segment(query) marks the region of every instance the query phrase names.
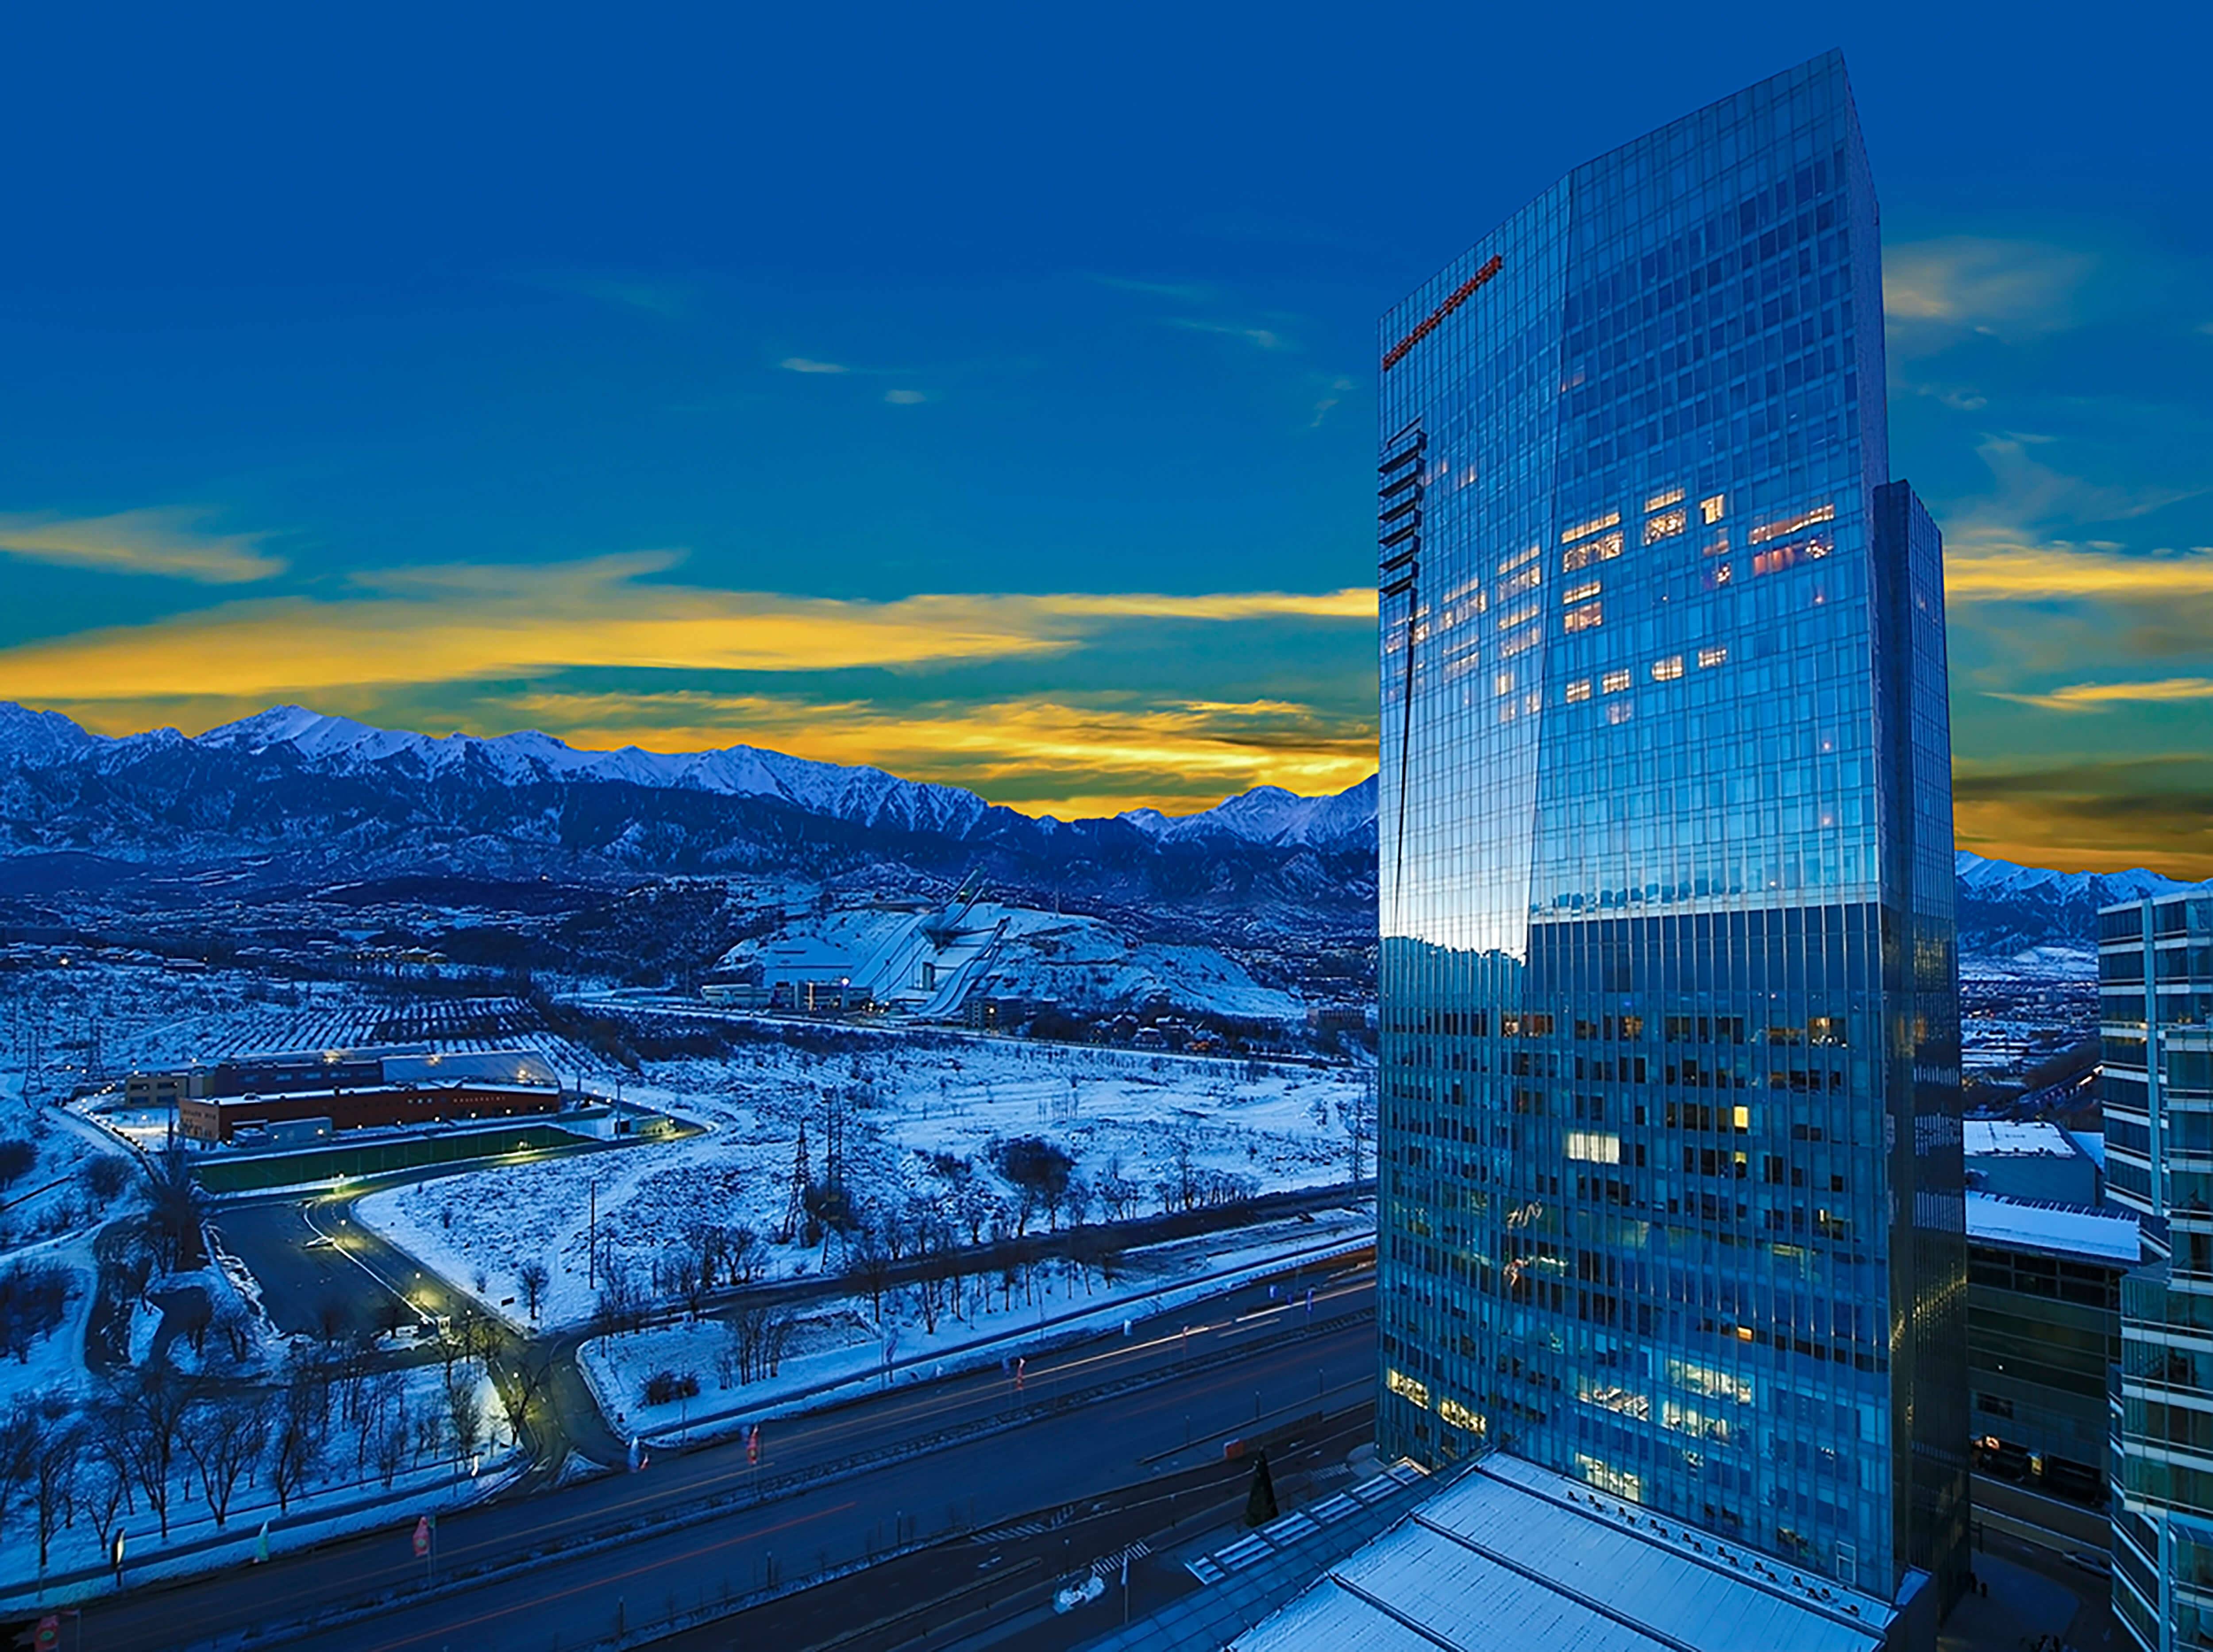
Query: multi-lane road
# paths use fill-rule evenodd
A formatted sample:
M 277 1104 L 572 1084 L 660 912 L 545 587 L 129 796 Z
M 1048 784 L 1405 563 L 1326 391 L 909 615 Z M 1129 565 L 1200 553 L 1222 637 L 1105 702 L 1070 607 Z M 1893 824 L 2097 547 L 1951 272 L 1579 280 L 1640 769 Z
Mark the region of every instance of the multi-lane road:
M 866 1402 L 764 1426 L 758 1463 L 741 1442 L 655 1458 L 643 1470 L 509 1497 L 442 1519 L 432 1561 L 412 1554 L 412 1516 L 401 1511 L 387 1531 L 172 1588 L 138 1592 L 85 1609 L 85 1644 L 131 1652 L 257 1639 L 365 1652 L 434 1652 L 451 1646 L 575 1649 L 661 1624 L 909 1545 L 1027 1519 L 1222 1455 L 1225 1440 L 1365 1399 L 1375 1382 L 1373 1276 L 1340 1271 L 1268 1288 L 1257 1285 L 1105 1338 L 1031 1357 L 1020 1378 L 994 1370 L 893 1389 Z M 843 1587 L 865 1590 L 865 1572 Z

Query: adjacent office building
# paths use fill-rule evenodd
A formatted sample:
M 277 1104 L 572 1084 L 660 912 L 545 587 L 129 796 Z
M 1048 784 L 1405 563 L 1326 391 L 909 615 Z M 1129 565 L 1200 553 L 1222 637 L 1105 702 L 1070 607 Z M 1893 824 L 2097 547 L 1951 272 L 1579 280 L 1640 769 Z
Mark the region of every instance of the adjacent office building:
M 2030 1203 L 1971 1191 L 1967 1198 L 1968 1258 L 1967 1340 L 1974 1454 L 1984 1472 L 2094 1508 L 2106 1505 L 2110 1478 L 2110 1379 L 2120 1359 L 2120 1281 L 2140 1260 L 2139 1222 L 2131 1216 L 2049 1202 Z
M 1828 54 L 1573 170 L 1384 318 L 1381 361 L 1381 1452 L 1436 1464 L 1492 1447 L 1848 1587 L 1887 1598 L 1934 1584 L 1945 1604 L 1965 1585 L 1966 1514 L 1966 1292 L 1946 665 L 1940 537 L 1911 490 L 1888 472 L 1877 206 L 1841 58 Z
M 2213 1646 L 2213 896 L 2188 890 L 2104 909 L 2100 915 L 2102 1078 L 2109 1196 L 2142 1216 L 2148 1263 L 2122 1279 L 2120 1305 L 2121 1361 L 2112 1405 L 2115 1613 L 2137 1646 L 2156 1652 Z

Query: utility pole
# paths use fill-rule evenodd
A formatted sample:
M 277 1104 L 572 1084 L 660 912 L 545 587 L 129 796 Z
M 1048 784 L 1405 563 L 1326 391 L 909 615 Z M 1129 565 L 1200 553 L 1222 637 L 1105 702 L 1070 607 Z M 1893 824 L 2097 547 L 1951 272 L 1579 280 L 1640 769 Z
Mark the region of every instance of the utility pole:
M 594 1179 L 589 1182 L 589 1215 L 588 1223 L 588 1289 L 596 1289 L 596 1183 Z

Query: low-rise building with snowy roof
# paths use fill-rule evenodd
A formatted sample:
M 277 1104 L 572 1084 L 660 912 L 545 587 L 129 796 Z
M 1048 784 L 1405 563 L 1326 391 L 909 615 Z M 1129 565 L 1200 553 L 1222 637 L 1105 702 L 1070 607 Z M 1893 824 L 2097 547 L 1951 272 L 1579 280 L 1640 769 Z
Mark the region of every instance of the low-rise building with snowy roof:
M 1935 1645 L 1937 1600 L 1926 1573 L 1909 1570 L 1896 1603 L 1855 1590 L 1496 1451 L 1438 1478 L 1431 1491 L 1387 1504 L 1396 1515 L 1387 1528 L 1327 1551 L 1333 1504 L 1357 1503 L 1350 1493 L 1285 1516 L 1219 1553 L 1186 1563 L 1203 1587 L 1146 1620 L 1090 1643 L 1094 1652 L 1436 1652 L 1445 1647 L 1471 1652 L 1920 1652 Z M 1235 1597 L 1247 1603 L 1243 1619 L 1218 1609 Z M 1343 1527 L 1359 1530 L 1361 1510 L 1348 1506 Z
M 2102 1179 L 2096 1161 L 2064 1129 L 2047 1121 L 1969 1119 L 1963 1122 L 1963 1149 L 1968 1187 L 2009 1198 L 2094 1206 L 2102 1200 Z

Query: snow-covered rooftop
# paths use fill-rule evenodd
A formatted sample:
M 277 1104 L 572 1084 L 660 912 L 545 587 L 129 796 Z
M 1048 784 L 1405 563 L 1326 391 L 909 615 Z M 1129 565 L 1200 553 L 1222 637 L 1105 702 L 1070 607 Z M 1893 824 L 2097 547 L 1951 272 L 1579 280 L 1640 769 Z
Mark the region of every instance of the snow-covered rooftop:
M 1970 1191 L 1966 1196 L 1966 1229 L 1970 1242 L 2034 1251 L 2069 1258 L 2134 1266 L 2140 1256 L 2139 1227 L 2136 1218 L 2054 1204 L 2019 1201 Z
M 2055 1124 L 2041 1120 L 2025 1121 L 1970 1119 L 1964 1121 L 1964 1154 L 1968 1158 L 2009 1155 L 2035 1155 L 2065 1159 L 2074 1157 L 2079 1150 L 2066 1132 Z
M 1882 1646 L 1894 1610 L 1887 1603 L 1618 1500 L 1501 1453 L 1492 1454 L 1376 1540 L 1332 1567 L 1312 1588 L 1233 1643 L 1233 1652 L 1299 1652 L 1321 1646 L 1344 1652 L 1425 1652 L 1443 1644 L 1478 1652 L 1515 1652 L 1534 1645 L 1569 1652 L 1674 1652 L 1789 1647 L 1795 1652 L 1871 1652 Z

